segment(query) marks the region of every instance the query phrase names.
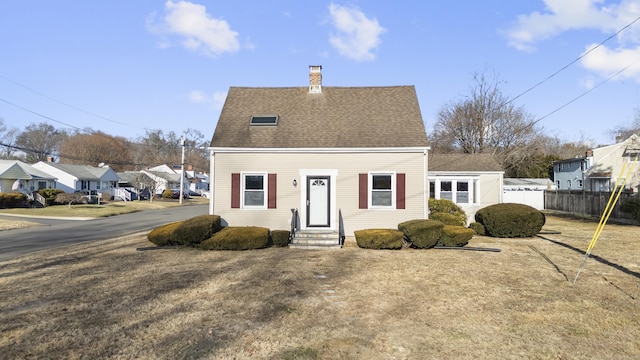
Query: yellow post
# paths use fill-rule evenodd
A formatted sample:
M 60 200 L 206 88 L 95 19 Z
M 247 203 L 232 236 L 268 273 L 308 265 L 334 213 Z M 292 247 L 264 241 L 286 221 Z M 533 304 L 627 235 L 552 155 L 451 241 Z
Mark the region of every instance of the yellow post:
M 583 270 L 585 263 L 597 241 L 613 210 L 623 190 L 627 180 L 632 172 L 638 159 L 637 155 L 629 168 L 621 184 L 619 184 L 620 180 L 624 174 L 626 167 L 626 162 L 623 166 L 619 176 L 616 182 L 615 188 L 610 197 L 605 208 L 589 245 L 582 260 L 573 282 L 575 284 L 581 271 Z

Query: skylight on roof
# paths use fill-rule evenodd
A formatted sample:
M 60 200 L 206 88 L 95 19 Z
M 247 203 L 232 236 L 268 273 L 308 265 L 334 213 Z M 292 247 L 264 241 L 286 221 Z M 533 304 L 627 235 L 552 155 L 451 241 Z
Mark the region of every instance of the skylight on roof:
M 255 126 L 276 126 L 278 122 L 278 115 L 255 115 L 251 117 L 250 125 Z

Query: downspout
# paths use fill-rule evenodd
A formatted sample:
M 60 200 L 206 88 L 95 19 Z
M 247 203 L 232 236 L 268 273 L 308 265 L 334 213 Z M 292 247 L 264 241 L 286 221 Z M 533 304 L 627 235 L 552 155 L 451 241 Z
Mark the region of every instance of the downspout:
M 214 215 L 214 209 L 215 187 L 215 154 L 214 150 L 210 149 L 210 168 L 209 191 L 209 215 Z
M 428 181 L 428 163 L 427 156 L 429 148 L 425 148 L 423 154 L 423 210 L 423 218 L 428 220 L 428 203 L 429 195 L 428 190 L 429 192 Z

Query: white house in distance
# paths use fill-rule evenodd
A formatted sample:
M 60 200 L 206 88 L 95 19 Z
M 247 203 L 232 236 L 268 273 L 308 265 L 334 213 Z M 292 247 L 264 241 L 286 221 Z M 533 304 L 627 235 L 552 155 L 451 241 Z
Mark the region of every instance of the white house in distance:
M 65 164 L 41 161 L 33 165 L 33 167 L 57 178 L 55 188 L 68 193 L 72 193 L 78 191 L 86 192 L 92 194 L 102 194 L 102 198 L 110 198 L 115 195 L 115 190 L 118 186 L 119 177 L 114 170 L 107 166 L 97 167 L 86 165 Z
M 427 218 L 428 183 L 427 176 L 428 147 L 426 134 L 414 86 L 358 87 L 331 87 L 322 85 L 322 66 L 310 66 L 309 85 L 302 87 L 230 87 L 210 145 L 210 166 L 211 186 L 210 213 L 219 215 L 231 226 L 260 226 L 288 230 L 293 220 L 299 219 L 300 232 L 328 232 L 337 236 L 342 224 L 345 236 L 352 236 L 355 230 L 374 228 L 397 228 L 397 224 L 406 220 Z M 297 212 L 297 219 L 291 216 Z
M 31 165 L 18 160 L 0 160 L 0 192 L 10 192 L 15 191 L 27 194 L 37 190 L 55 187 L 56 177 L 38 169 Z

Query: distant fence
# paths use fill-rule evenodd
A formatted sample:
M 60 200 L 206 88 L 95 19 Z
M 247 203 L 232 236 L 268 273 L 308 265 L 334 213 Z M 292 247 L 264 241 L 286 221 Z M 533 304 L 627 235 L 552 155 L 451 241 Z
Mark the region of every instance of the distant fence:
M 545 209 L 588 215 L 596 217 L 600 217 L 603 213 L 611 196 L 611 192 L 569 191 L 571 190 L 545 190 Z M 633 220 L 629 214 L 620 211 L 620 205 L 627 199 L 631 197 L 638 197 L 638 193 L 622 192 L 611 214 L 610 219 L 620 220 L 626 222 Z

